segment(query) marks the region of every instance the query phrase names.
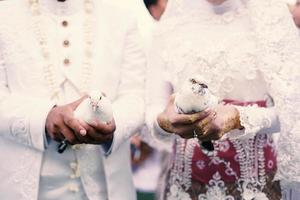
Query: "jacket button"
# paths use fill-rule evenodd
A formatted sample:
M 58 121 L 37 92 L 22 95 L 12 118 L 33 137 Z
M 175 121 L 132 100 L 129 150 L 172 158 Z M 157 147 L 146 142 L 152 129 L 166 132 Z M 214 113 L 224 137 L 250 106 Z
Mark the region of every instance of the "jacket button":
M 63 27 L 67 27 L 69 25 L 68 21 L 64 20 L 63 22 L 62 20 L 62 25 Z
M 70 63 L 70 59 L 66 58 L 65 58 L 63 62 L 65 66 L 68 66 Z
M 68 40 L 64 40 L 63 43 L 64 48 L 65 47 L 69 47 L 70 43 L 70 41 Z

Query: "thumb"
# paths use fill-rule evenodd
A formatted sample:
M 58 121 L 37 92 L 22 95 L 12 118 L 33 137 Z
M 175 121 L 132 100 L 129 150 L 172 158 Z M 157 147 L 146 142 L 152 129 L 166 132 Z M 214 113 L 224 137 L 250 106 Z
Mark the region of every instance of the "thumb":
M 176 94 L 175 93 L 173 94 L 169 97 L 169 102 L 168 103 L 169 105 L 173 105 L 175 101 Z
M 88 98 L 88 95 L 85 95 L 83 96 L 79 99 L 69 104 L 72 108 L 73 110 L 77 110 L 76 109 L 86 98 Z

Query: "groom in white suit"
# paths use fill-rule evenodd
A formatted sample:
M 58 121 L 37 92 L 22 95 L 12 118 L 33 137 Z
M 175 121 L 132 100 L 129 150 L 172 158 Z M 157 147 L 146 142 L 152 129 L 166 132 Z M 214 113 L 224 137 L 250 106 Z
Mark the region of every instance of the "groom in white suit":
M 143 121 L 144 106 L 143 97 L 145 57 L 139 45 L 135 20 L 126 12 L 106 4 L 99 0 L 9 0 L 0 2 L 0 179 L 0 199 L 7 200 L 19 199 L 24 200 L 56 200 L 60 199 L 81 200 L 87 199 L 94 200 L 135 200 L 135 193 L 131 178 L 129 146 L 128 138 L 135 133 Z M 82 99 L 83 94 L 92 90 L 103 91 L 112 102 L 114 115 L 113 122 L 106 124 L 95 122 L 92 126 L 84 124 L 77 119 L 73 117 L 73 112 Z M 57 153 L 57 144 L 66 139 L 73 145 L 68 147 L 65 152 L 61 154 Z

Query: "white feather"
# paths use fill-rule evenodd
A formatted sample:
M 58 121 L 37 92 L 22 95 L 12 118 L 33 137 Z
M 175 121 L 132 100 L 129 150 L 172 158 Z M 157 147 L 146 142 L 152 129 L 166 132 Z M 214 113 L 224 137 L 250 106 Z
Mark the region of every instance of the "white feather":
M 92 93 L 91 91 L 90 97 L 84 100 L 77 108 L 74 113 L 74 114 L 76 118 L 84 120 L 86 123 L 90 124 L 94 122 L 94 121 L 98 121 L 106 123 L 112 121 L 113 117 L 113 113 L 111 103 L 108 98 L 104 96 L 101 92 L 97 92 L 93 91 Z M 96 107 L 95 111 L 94 109 L 93 111 L 93 103 Z
M 206 109 L 214 106 L 218 104 L 218 99 L 210 92 L 209 88 L 204 88 L 199 84 L 205 84 L 204 80 L 201 76 L 197 75 L 192 77 L 191 77 L 184 82 L 183 86 L 180 91 L 176 94 L 175 100 L 175 104 L 177 108 L 178 112 L 185 113 L 193 113 L 200 112 Z M 198 83 L 192 83 L 192 79 L 196 81 Z M 199 91 L 199 93 L 198 93 L 194 91 Z

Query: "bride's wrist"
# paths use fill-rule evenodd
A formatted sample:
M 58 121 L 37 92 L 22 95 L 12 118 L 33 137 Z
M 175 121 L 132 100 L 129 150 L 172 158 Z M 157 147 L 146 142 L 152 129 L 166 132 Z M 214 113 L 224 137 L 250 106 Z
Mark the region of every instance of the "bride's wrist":
M 172 129 L 169 124 L 168 124 L 164 118 L 162 113 L 158 115 L 156 119 L 155 124 L 156 128 L 160 131 L 159 132 L 163 133 L 163 135 L 172 134 L 171 129 Z
M 241 120 L 240 111 L 234 106 L 235 111 L 236 115 L 235 120 L 235 129 L 243 130 L 244 128 L 244 127 L 241 122 Z

